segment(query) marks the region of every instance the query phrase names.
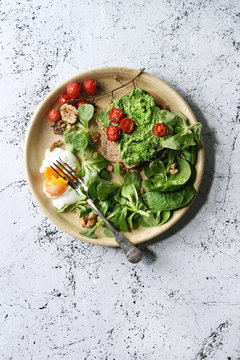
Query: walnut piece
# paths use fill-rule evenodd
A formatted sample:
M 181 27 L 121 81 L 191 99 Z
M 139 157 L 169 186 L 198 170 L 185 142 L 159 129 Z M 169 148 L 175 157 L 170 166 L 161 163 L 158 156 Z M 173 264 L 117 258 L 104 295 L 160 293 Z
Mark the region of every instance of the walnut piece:
M 79 219 L 80 225 L 85 228 L 86 226 L 86 228 L 90 228 L 94 226 L 95 225 L 97 220 L 97 216 L 92 212 L 90 213 L 84 217 Z
M 51 149 L 49 149 L 51 153 L 56 147 L 59 147 L 64 143 L 60 140 L 54 142 L 53 143 L 50 148 Z
M 111 172 L 112 172 L 114 167 L 112 166 L 114 165 L 109 164 L 106 169 L 106 171 Z
M 100 139 L 100 133 L 96 132 L 91 138 L 92 142 L 95 143 L 99 141 Z
M 70 124 L 75 124 L 77 120 L 77 116 L 78 112 L 76 108 L 72 105 L 64 103 L 60 108 L 60 113 L 63 121 L 65 121 L 69 123 Z
M 56 121 L 52 127 L 55 134 L 57 135 L 61 135 L 63 133 L 64 129 L 63 130 L 62 126 L 64 123 L 61 119 L 57 121 L 57 123 Z
M 142 186 L 139 191 L 140 195 L 143 195 L 145 192 L 145 190 Z
M 81 226 L 85 228 L 86 224 L 85 219 L 84 217 L 80 218 L 79 217 L 79 222 Z
M 170 167 L 169 171 L 168 172 L 172 175 L 173 175 L 179 172 L 180 171 L 176 168 L 174 167 L 176 167 L 176 163 L 173 163 Z

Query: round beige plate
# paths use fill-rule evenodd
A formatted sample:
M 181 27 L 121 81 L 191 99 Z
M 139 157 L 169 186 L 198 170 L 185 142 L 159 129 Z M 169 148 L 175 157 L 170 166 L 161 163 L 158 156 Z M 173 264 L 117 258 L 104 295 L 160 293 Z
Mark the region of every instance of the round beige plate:
M 57 226 L 65 232 L 72 236 L 81 240 L 95 244 L 106 246 L 117 246 L 115 240 L 104 236 L 102 229 L 96 230 L 97 239 L 91 239 L 79 234 L 81 229 L 78 218 L 78 214 L 68 213 L 57 213 L 51 202 L 45 195 L 42 190 L 43 182 L 43 175 L 39 173 L 39 169 L 44 156 L 45 150 L 50 147 L 52 143 L 63 136 L 55 136 L 51 128 L 52 123 L 48 119 L 47 115 L 50 108 L 57 105 L 57 98 L 62 93 L 66 93 L 66 86 L 68 82 L 73 81 L 81 82 L 87 78 L 93 78 L 101 87 L 104 92 L 115 88 L 119 85 L 114 78 L 116 75 L 120 75 L 122 84 L 134 78 L 138 70 L 121 67 L 111 67 L 90 70 L 79 74 L 73 78 L 69 79 L 53 90 L 41 104 L 34 115 L 29 127 L 26 139 L 25 150 L 25 168 L 30 188 L 36 202 L 48 218 Z M 164 103 L 168 105 L 171 110 L 179 110 L 186 115 L 191 123 L 195 123 L 197 121 L 189 106 L 177 92 L 162 80 L 148 73 L 143 73 L 135 82 L 136 86 L 144 89 L 152 95 L 157 103 Z M 178 210 L 174 212 L 170 220 L 165 224 L 159 227 L 151 228 L 145 228 L 141 227 L 126 234 L 127 238 L 132 242 L 136 244 L 149 240 L 163 233 L 176 223 L 185 213 L 189 206 Z M 196 165 L 197 175 L 194 186 L 197 191 L 199 189 L 204 167 L 204 152 L 202 144 L 199 149 L 198 160 Z M 96 101 L 97 106 L 97 114 L 107 104 L 111 101 L 111 96 L 106 96 Z M 122 96 L 133 89 L 133 83 L 115 93 L 116 97 Z M 96 126 L 93 118 L 92 127 Z

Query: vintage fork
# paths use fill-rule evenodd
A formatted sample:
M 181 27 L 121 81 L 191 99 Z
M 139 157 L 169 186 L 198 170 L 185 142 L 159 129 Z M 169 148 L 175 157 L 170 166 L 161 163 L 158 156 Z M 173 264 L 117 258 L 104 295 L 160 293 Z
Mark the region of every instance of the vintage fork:
M 88 196 L 87 203 L 98 215 L 102 219 L 106 225 L 112 232 L 114 236 L 116 241 L 122 249 L 126 256 L 128 260 L 132 263 L 136 263 L 140 261 L 142 257 L 142 252 L 127 239 L 123 234 L 119 232 L 112 226 L 95 205 L 93 200 Z M 63 173 L 67 180 L 69 185 L 78 192 L 78 194 L 82 195 L 80 188 L 82 187 L 88 195 L 88 188 L 83 181 L 70 166 L 59 158 L 51 167 L 61 178 Z

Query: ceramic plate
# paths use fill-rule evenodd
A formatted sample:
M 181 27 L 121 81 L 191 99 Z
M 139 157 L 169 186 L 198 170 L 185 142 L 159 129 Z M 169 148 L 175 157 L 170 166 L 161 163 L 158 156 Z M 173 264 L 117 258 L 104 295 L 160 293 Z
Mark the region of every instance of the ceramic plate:
M 102 91 L 106 92 L 117 87 L 118 85 L 115 79 L 115 75 L 120 75 L 123 84 L 134 78 L 139 71 L 135 69 L 131 69 L 123 67 L 111 67 L 109 68 L 99 68 L 83 72 L 64 82 L 52 91 L 40 105 L 33 117 L 28 130 L 25 147 L 25 167 L 28 181 L 31 191 L 36 202 L 47 217 L 57 226 L 62 230 L 72 236 L 81 240 L 95 244 L 106 246 L 117 246 L 115 240 L 104 236 L 102 229 L 97 229 L 96 234 L 98 239 L 91 239 L 79 234 L 81 228 L 79 222 L 78 214 L 68 213 L 57 213 L 50 201 L 44 194 L 42 189 L 43 185 L 43 175 L 39 173 L 39 169 L 44 156 L 45 150 L 50 147 L 52 143 L 63 136 L 54 134 L 51 127 L 52 123 L 48 119 L 48 113 L 50 108 L 57 105 L 58 96 L 62 93 L 66 93 L 66 86 L 69 81 L 77 81 L 81 83 L 85 78 L 91 78 L 95 80 L 100 84 Z M 166 83 L 160 79 L 148 73 L 144 72 L 135 82 L 136 86 L 144 89 L 152 95 L 157 103 L 164 103 L 168 105 L 171 110 L 179 110 L 189 118 L 190 123 L 194 123 L 197 121 L 192 111 L 188 105 L 178 93 Z M 149 240 L 163 233 L 175 224 L 186 212 L 191 205 L 185 207 L 174 212 L 170 220 L 165 224 L 159 227 L 151 228 L 140 227 L 137 229 L 125 234 L 128 239 L 135 244 Z M 198 192 L 203 172 L 204 164 L 204 152 L 202 144 L 200 144 L 198 154 L 198 160 L 196 166 L 197 175 L 194 186 Z M 100 98 L 101 99 L 95 101 L 97 105 L 97 112 L 100 112 L 103 107 L 111 101 L 111 95 Z M 133 89 L 132 83 L 126 87 L 116 92 L 114 97 L 119 97 L 125 95 Z M 94 118 L 91 125 L 94 127 Z

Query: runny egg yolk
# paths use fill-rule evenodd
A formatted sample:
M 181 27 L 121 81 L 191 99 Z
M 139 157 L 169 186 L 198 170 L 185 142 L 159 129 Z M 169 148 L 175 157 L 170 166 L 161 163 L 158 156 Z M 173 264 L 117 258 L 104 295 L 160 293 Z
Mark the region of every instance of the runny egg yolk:
M 51 178 L 52 177 L 59 178 L 59 175 L 50 167 L 46 167 L 44 170 L 44 175 L 46 179 L 50 180 Z
M 63 194 L 66 191 L 67 187 L 67 181 L 60 177 L 59 176 L 54 170 L 49 167 L 46 167 L 44 171 L 45 178 L 47 179 L 45 182 L 45 191 L 51 196 L 59 196 Z

